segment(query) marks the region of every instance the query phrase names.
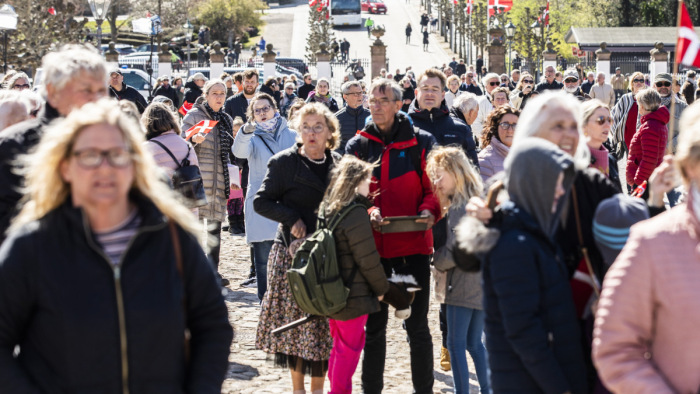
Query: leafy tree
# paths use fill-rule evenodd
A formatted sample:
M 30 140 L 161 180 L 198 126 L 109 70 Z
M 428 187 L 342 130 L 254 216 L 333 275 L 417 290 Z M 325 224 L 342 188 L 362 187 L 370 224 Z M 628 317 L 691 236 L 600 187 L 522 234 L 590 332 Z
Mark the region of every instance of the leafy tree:
M 309 7 L 309 17 L 308 21 L 309 25 L 309 33 L 307 38 L 306 53 L 306 57 L 308 61 L 312 62 L 316 60 L 316 54 L 320 49 L 320 43 L 327 43 L 330 49 L 330 44 L 335 38 L 331 23 L 329 18 L 330 12 L 327 6 L 328 2 L 319 2 Z
M 195 19 L 198 24 L 210 27 L 212 41 L 217 40 L 225 43 L 228 38 L 229 31 L 238 36 L 242 36 L 246 29 L 251 26 L 259 28 L 263 24 L 260 15 L 257 11 L 266 7 L 260 0 L 207 0 L 199 4 L 195 9 Z

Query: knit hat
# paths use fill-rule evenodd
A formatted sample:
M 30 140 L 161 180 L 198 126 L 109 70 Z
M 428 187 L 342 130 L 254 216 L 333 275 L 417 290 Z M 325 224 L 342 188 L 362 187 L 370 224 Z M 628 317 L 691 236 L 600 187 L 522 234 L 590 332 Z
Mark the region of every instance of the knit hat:
M 667 73 L 658 73 L 660 74 L 656 74 L 654 78 L 654 82 L 663 81 L 672 82 L 672 78 L 671 74 Z
M 648 209 L 643 199 L 637 198 L 622 194 L 617 194 L 600 202 L 595 212 L 593 223 L 593 233 L 596 244 L 606 265 L 610 266 L 615 260 L 627 241 L 629 234 L 632 225 L 649 218 L 649 214 Z

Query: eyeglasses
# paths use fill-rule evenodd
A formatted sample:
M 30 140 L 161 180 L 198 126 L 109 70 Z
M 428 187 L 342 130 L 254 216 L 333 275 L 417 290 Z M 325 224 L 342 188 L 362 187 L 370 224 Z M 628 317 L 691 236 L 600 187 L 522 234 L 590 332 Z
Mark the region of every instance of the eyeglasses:
M 265 107 L 254 109 L 254 113 L 257 114 L 257 115 L 266 113 L 271 110 L 271 107 L 269 106 L 265 106 Z
M 510 129 L 515 130 L 516 124 L 516 123 L 501 122 L 498 126 L 502 129 L 504 130 L 508 130 Z
M 500 85 L 500 82 L 496 81 L 492 82 L 490 82 L 489 85 L 492 86 L 496 86 Z
M 600 116 L 597 118 L 593 120 L 601 126 L 607 122 L 611 124 L 612 124 L 612 118 L 609 116 Z
M 306 133 L 307 134 L 312 133 L 317 134 L 321 133 L 326 130 L 326 126 L 323 124 L 317 124 L 313 126 L 301 126 L 300 129 L 302 133 Z
M 94 149 L 86 149 L 73 152 L 72 154 L 76 159 L 78 165 L 86 169 L 95 169 L 102 165 L 103 161 L 106 159 L 110 166 L 117 168 L 123 168 L 131 164 L 132 160 L 132 153 L 122 148 L 114 148 L 105 151 Z
M 671 86 L 671 82 L 664 81 L 660 81 L 655 83 L 656 87 L 669 87 Z
M 394 101 L 390 100 L 387 98 L 378 99 L 370 98 L 369 100 L 369 104 L 372 106 L 378 104 L 381 106 L 385 106 L 393 102 Z
M 567 83 L 575 83 L 579 80 L 578 79 L 570 78 L 569 79 L 565 79 L 564 82 Z
M 289 88 L 285 88 L 285 90 L 295 90 L 291 87 L 287 87 Z
M 523 80 L 523 83 L 528 84 L 533 84 L 534 82 L 534 80 Z
M 28 84 L 20 84 L 22 85 L 17 84 L 13 86 L 12 89 L 19 90 L 29 89 L 30 87 L 30 85 Z
M 344 93 L 344 95 L 355 96 L 359 96 L 363 94 L 362 92 L 346 92 L 348 93 Z
M 633 82 L 636 83 L 645 83 L 645 80 L 643 79 L 633 79 Z

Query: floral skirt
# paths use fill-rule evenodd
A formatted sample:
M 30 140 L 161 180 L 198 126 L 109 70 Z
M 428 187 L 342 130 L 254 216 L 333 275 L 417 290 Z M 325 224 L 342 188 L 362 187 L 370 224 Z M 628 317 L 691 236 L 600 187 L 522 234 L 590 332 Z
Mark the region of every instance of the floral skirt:
M 293 297 L 286 278 L 286 273 L 292 263 L 292 257 L 288 255 L 286 246 L 276 242 L 271 249 L 268 261 L 268 287 L 263 299 L 261 312 L 256 337 L 256 348 L 275 355 L 275 363 L 280 366 L 304 372 L 313 376 L 324 376 L 326 370 L 332 344 L 328 320 L 324 318 L 314 320 L 278 335 L 271 334 L 272 330 L 307 316 L 306 313 L 299 309 Z

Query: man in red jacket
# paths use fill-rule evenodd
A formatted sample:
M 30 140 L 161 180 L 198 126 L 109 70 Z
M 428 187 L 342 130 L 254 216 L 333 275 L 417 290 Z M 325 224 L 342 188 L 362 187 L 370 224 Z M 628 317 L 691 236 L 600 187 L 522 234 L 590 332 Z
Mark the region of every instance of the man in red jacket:
M 439 203 L 433 194 L 430 181 L 425 171 L 426 157 L 436 141 L 432 135 L 414 127 L 408 116 L 399 112 L 402 105 L 402 90 L 395 82 L 387 79 L 378 79 L 368 88 L 371 119 L 364 129 L 347 143 L 346 152 L 369 162 L 378 162 L 379 166 L 374 170 L 370 193 L 377 194 L 369 215 L 374 229 L 375 242 L 388 278 L 392 274 L 413 275 L 422 289 L 416 293 L 411 315 L 405 322 L 410 346 L 412 379 L 415 393 L 432 393 L 433 381 L 433 346 L 427 318 L 429 303 L 430 275 L 429 263 L 433 248 L 431 227 L 440 215 Z M 388 319 L 388 306 L 382 302 L 382 310 L 369 315 L 366 326 L 366 341 L 364 351 L 362 378 L 363 392 L 368 393 L 381 393 L 383 386 L 383 375 L 386 351 L 386 327 Z M 419 215 L 424 217 L 415 221 L 427 224 L 427 230 L 396 233 L 382 233 L 379 228 L 386 224 L 385 217 Z
M 635 97 L 639 107 L 639 115 L 641 116 L 640 127 L 631 140 L 626 170 L 626 178 L 629 185 L 635 187 L 648 180 L 654 170 L 663 160 L 668 138 L 668 129 L 666 125 L 670 119 L 670 112 L 665 106 L 661 105 L 661 97 L 657 91 L 652 89 L 646 89 L 639 92 Z

